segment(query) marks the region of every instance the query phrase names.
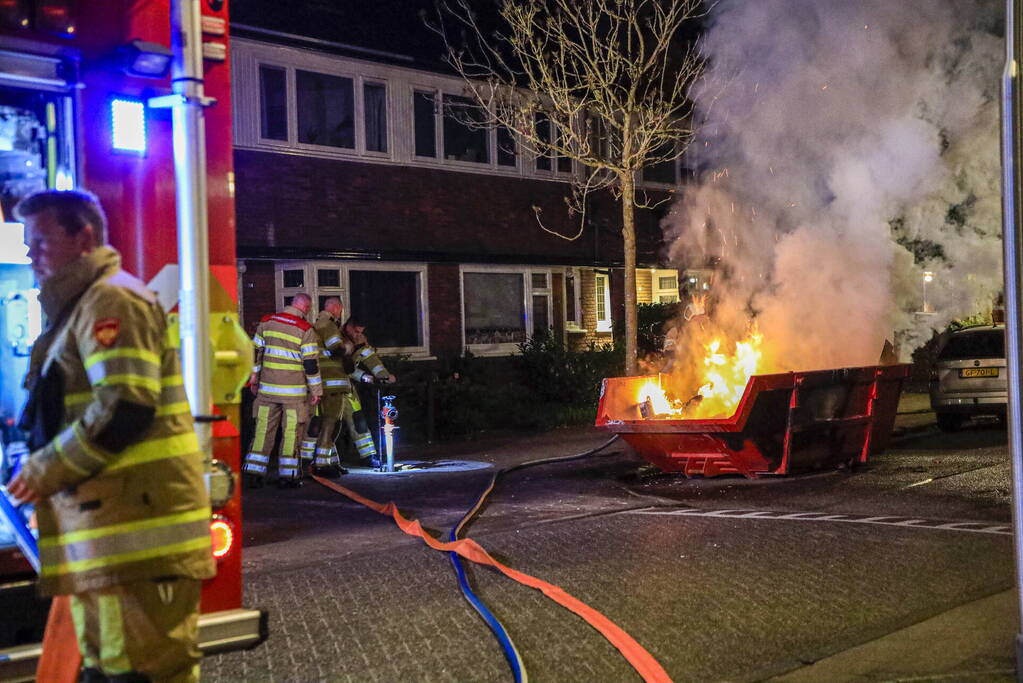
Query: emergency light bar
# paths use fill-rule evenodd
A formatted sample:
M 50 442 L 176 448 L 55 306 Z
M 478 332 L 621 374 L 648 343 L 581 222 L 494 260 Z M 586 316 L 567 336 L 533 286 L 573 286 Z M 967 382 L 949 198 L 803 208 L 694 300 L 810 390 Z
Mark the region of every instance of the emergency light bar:
M 147 148 L 145 110 L 145 104 L 141 101 L 122 98 L 116 98 L 110 101 L 110 107 L 112 138 L 112 146 L 115 151 L 132 152 L 144 155 Z

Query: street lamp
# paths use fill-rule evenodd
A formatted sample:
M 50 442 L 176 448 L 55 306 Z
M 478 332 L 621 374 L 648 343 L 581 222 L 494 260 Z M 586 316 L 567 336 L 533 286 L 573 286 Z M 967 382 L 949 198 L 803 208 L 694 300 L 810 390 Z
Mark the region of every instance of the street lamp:
M 924 271 L 922 276 L 923 288 L 923 299 L 922 312 L 927 313 L 932 312 L 928 301 L 927 292 L 927 287 L 928 283 L 932 282 L 934 278 L 934 273 L 931 271 Z

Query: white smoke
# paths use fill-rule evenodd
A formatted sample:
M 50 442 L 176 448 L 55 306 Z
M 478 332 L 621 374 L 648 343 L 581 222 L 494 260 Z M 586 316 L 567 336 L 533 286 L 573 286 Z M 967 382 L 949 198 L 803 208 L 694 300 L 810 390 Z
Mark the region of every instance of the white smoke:
M 899 335 L 903 356 L 951 320 L 987 310 L 1001 287 L 998 97 L 1002 57 L 1000 2 L 975 0 L 722 0 L 713 7 L 704 45 L 710 66 L 696 99 L 700 133 L 684 158 L 701 169 L 700 182 L 686 189 L 664 222 L 673 262 L 691 267 L 717 262 L 712 318 L 715 326 L 737 337 L 754 318 L 770 349 L 772 370 L 784 370 L 876 364 L 884 339 Z M 923 315 L 923 272 L 935 273 L 925 292 L 930 315 Z

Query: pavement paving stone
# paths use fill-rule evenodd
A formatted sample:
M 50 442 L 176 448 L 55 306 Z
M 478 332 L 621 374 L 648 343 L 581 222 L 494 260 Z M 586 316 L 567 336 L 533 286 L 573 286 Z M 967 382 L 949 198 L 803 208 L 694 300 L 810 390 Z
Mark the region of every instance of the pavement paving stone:
M 754 680 L 823 657 L 1011 584 L 1011 540 L 970 534 L 894 528 L 865 530 L 823 522 L 788 528 L 783 523 L 741 519 L 637 519 L 638 515 L 607 515 L 475 537 L 519 569 L 555 583 L 610 617 L 652 652 L 676 680 Z M 506 665 L 492 637 L 460 596 L 445 557 L 430 550 L 402 547 L 388 553 L 368 554 L 306 570 L 260 573 L 249 578 L 247 603 L 271 609 L 271 640 L 255 651 L 210 659 L 203 674 L 210 681 L 388 681 L 509 680 Z M 535 681 L 637 680 L 617 652 L 576 616 L 490 570 L 470 569 L 480 595 L 508 627 Z

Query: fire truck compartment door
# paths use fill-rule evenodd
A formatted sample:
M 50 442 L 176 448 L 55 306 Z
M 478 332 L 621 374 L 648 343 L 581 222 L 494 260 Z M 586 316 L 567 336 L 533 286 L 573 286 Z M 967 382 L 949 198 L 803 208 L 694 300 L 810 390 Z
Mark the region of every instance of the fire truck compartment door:
M 199 627 L 199 645 L 204 655 L 209 655 L 252 648 L 262 643 L 267 638 L 267 613 L 261 610 L 243 609 L 234 609 L 200 615 Z M 35 680 L 36 665 L 41 654 L 41 644 L 31 644 L 0 650 L 0 683 L 17 683 Z

